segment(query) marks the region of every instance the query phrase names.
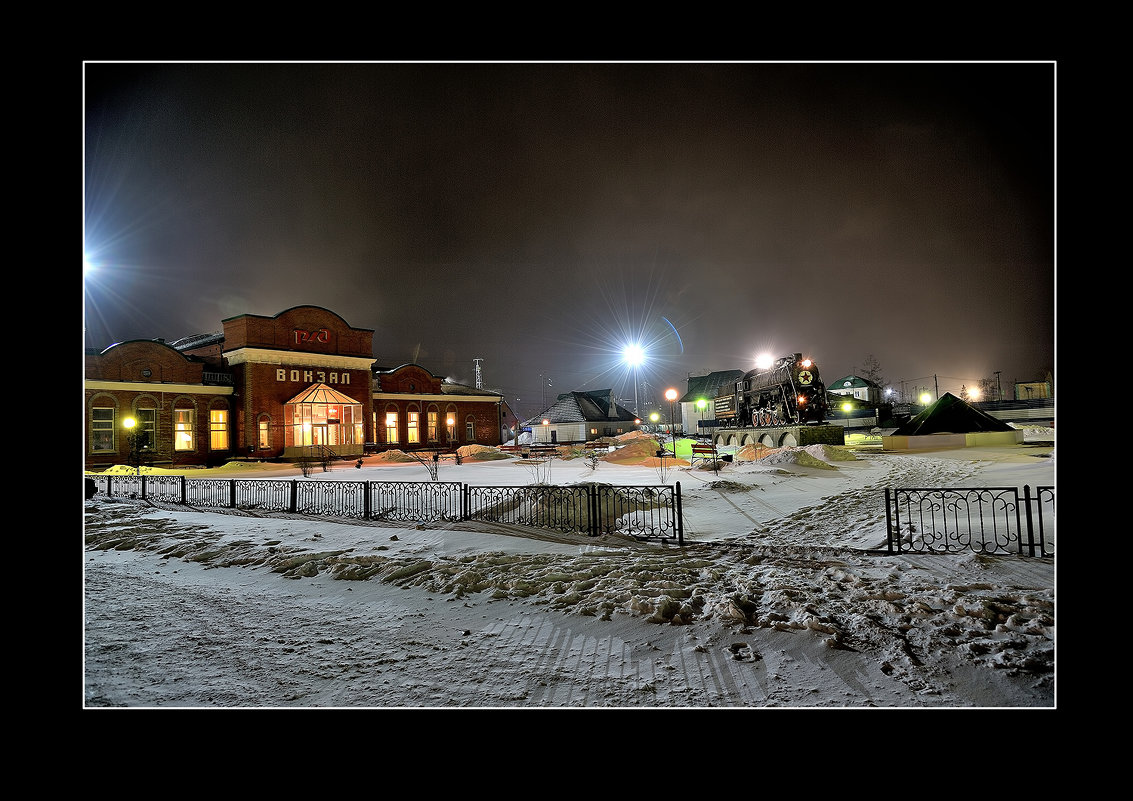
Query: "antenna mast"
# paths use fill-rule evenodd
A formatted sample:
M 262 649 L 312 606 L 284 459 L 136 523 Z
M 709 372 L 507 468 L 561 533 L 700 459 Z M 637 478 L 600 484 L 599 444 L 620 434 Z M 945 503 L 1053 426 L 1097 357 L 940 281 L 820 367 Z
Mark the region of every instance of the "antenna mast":
M 479 358 L 474 359 L 475 369 L 475 387 L 478 389 L 482 389 L 482 363 L 483 359 Z

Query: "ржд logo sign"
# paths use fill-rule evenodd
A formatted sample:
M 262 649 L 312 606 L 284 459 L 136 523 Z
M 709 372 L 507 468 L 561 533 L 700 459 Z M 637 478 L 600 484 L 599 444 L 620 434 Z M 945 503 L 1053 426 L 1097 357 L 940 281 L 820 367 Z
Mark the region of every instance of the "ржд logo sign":
M 295 344 L 301 344 L 311 341 L 324 343 L 329 342 L 330 334 L 328 329 L 323 328 L 317 330 L 307 331 L 300 329 L 294 329 Z

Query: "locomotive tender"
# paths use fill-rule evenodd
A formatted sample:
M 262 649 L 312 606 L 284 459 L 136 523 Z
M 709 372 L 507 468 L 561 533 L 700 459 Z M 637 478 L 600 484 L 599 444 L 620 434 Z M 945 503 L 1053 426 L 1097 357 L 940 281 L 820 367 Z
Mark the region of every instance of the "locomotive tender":
M 714 401 L 715 417 L 725 425 L 740 428 L 824 423 L 827 410 L 826 388 L 820 379 L 818 369 L 810 359 L 804 359 L 799 352 L 778 359 L 770 369 L 757 368 L 748 372 L 730 388 L 722 388 Z

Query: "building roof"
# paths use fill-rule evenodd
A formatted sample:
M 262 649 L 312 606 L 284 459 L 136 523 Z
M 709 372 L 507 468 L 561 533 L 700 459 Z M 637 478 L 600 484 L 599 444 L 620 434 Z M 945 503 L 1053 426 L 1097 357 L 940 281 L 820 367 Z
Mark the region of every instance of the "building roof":
M 704 376 L 688 377 L 688 390 L 684 396 L 677 402 L 684 403 L 694 402 L 702 398 L 708 400 L 716 397 L 722 387 L 729 387 L 744 376 L 744 371 L 736 369 L 734 370 L 718 371 L 710 373 Z
M 856 375 L 850 375 L 827 383 L 827 389 L 833 392 L 842 391 L 855 388 L 876 388 L 880 389 L 879 385 L 869 380 Z
M 630 410 L 616 404 L 613 398 L 612 388 L 588 392 L 571 392 L 560 394 L 553 405 L 536 416 L 524 422 L 524 425 L 538 425 L 545 419 L 554 424 L 568 423 L 623 421 L 632 422 L 638 419 Z
M 184 337 L 168 344 L 175 349 L 180 350 L 191 349 L 221 342 L 225 339 L 223 332 L 211 332 Z
M 359 401 L 344 394 L 323 383 L 318 383 L 310 386 L 287 402 L 290 403 L 335 404 L 358 405 Z
M 1014 429 L 1005 422 L 975 408 L 950 393 L 945 393 L 942 397 L 894 431 L 892 435 L 903 436 L 911 436 L 944 433 L 960 433 L 1010 431 Z
M 441 383 L 441 390 L 442 394 L 463 395 L 479 395 L 498 398 L 502 395 L 500 392 L 473 387 L 453 382 L 446 379 Z

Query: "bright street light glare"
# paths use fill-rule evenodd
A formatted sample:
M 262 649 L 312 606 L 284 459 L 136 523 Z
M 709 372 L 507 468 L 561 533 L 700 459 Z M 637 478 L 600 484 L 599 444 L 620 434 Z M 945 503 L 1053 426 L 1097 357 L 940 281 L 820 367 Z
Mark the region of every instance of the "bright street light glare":
M 636 367 L 643 363 L 644 359 L 644 352 L 640 345 L 634 344 L 626 346 L 623 350 L 623 356 L 626 362 L 632 366 Z

